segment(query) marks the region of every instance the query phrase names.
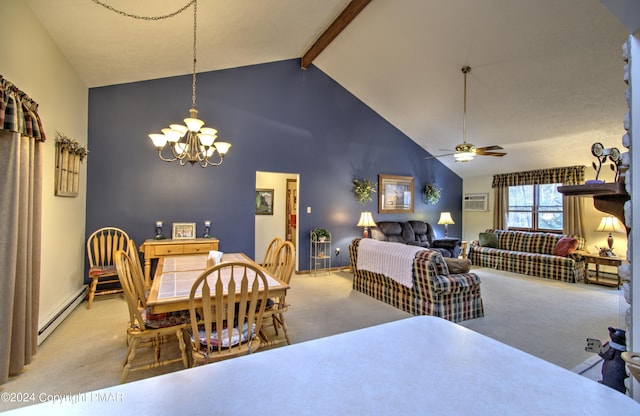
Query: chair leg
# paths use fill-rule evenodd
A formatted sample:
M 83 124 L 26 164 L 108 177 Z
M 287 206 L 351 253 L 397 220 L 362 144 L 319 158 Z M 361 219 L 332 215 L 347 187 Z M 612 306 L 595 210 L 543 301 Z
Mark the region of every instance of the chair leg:
M 133 360 L 136 354 L 137 347 L 140 342 L 140 338 L 135 338 L 130 341 L 128 350 L 126 360 L 121 377 L 120 382 L 121 384 L 125 382 L 131 369 Z
M 179 329 L 176 331 L 176 335 L 178 339 L 179 343 L 179 347 L 181 351 L 182 359 L 184 368 L 189 368 L 190 364 L 187 353 L 187 349 L 185 340 L 186 334 L 186 330 L 184 329 Z
M 88 302 L 87 309 L 90 309 L 92 305 L 94 299 L 97 286 L 98 279 L 97 278 L 93 278 L 90 285 L 88 296 Z
M 286 340 L 288 345 L 291 345 L 291 340 L 288 334 L 288 329 L 285 322 L 283 313 L 278 313 L 278 317 L 276 318 L 275 314 L 273 319 L 278 321 L 278 322 L 282 327 L 284 334 Z

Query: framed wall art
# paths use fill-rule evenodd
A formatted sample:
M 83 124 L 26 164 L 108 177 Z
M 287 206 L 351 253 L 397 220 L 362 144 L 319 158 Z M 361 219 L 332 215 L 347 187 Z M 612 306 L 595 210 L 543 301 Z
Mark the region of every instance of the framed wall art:
M 410 176 L 400 176 L 379 174 L 378 178 L 379 196 L 379 213 L 414 213 L 414 178 Z
M 172 223 L 172 239 L 196 239 L 196 223 Z
M 274 189 L 256 189 L 255 204 L 255 215 L 273 215 L 273 205 Z

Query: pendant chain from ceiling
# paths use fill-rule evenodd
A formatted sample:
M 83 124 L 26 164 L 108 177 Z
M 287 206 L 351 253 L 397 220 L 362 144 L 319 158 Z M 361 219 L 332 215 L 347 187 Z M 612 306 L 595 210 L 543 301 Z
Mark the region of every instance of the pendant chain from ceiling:
M 114 8 L 114 7 L 102 2 L 98 0 L 91 0 L 96 4 L 121 15 L 132 18 L 142 20 L 154 21 L 167 19 L 175 16 L 181 13 L 193 4 L 197 4 L 197 0 L 191 0 L 181 8 L 173 12 L 166 15 L 156 16 L 142 16 L 128 13 Z
M 468 66 L 463 66 L 462 71 L 464 75 L 464 87 L 463 122 L 463 143 L 466 143 L 467 133 L 466 135 L 467 129 L 467 110 L 466 112 L 467 104 L 467 75 L 471 70 L 472 69 Z
M 129 13 L 117 9 L 112 6 L 102 2 L 99 0 L 92 0 L 94 3 L 123 16 L 140 20 L 153 21 L 163 20 L 171 18 L 183 12 L 192 5 L 194 6 L 193 40 L 193 59 L 192 82 L 192 108 L 196 109 L 196 67 L 197 57 L 196 52 L 197 30 L 197 0 L 190 0 L 181 8 L 169 14 L 157 16 L 143 16 Z

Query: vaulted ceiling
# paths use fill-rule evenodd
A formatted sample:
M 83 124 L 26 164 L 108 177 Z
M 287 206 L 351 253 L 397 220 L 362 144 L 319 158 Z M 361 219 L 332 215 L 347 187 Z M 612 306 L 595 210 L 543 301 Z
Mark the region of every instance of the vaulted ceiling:
M 432 154 L 440 155 L 462 142 L 463 114 L 463 65 L 473 68 L 468 77 L 467 140 L 477 146 L 500 145 L 509 154 L 503 158 L 479 157 L 468 163 L 455 163 L 452 156 L 438 158 L 463 178 L 523 170 L 579 164 L 591 165 L 590 145 L 598 140 L 607 147 L 620 146 L 626 109 L 621 48 L 629 33 L 623 25 L 597 0 L 373 0 L 312 63 Z M 49 34 L 89 88 L 191 73 L 192 61 L 193 8 L 169 19 L 156 21 L 138 20 L 119 15 L 97 4 L 95 0 L 26 0 Z M 198 72 L 270 62 L 301 57 L 348 4 L 350 0 L 199 0 L 198 5 Z M 131 14 L 155 16 L 171 13 L 186 4 L 188 0 L 100 0 L 113 7 Z

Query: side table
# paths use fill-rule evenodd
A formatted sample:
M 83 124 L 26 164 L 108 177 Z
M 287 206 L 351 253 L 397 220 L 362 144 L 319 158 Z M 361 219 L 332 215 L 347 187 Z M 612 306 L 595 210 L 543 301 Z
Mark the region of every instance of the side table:
M 591 254 L 580 252 L 579 254 L 585 259 L 585 283 L 591 283 L 619 288 L 621 285 L 621 276 L 616 272 L 617 278 L 605 280 L 604 276 L 600 277 L 600 265 L 604 265 L 616 267 L 616 268 L 626 263 L 626 258 L 622 257 L 604 256 L 600 256 L 596 254 Z M 595 264 L 595 279 L 590 279 L 589 274 L 589 264 Z
M 179 255 L 184 254 L 205 254 L 212 250 L 218 250 L 219 240 L 215 238 L 199 238 L 195 239 L 164 239 L 160 240 L 152 239 L 148 239 L 139 247 L 139 251 L 143 253 L 144 257 L 144 274 L 145 284 L 147 288 L 151 285 L 150 276 L 152 259 L 158 259 L 162 257 Z
M 460 245 L 461 251 L 461 257 L 464 259 L 468 258 L 467 257 L 468 242 L 466 241 L 461 241 Z

